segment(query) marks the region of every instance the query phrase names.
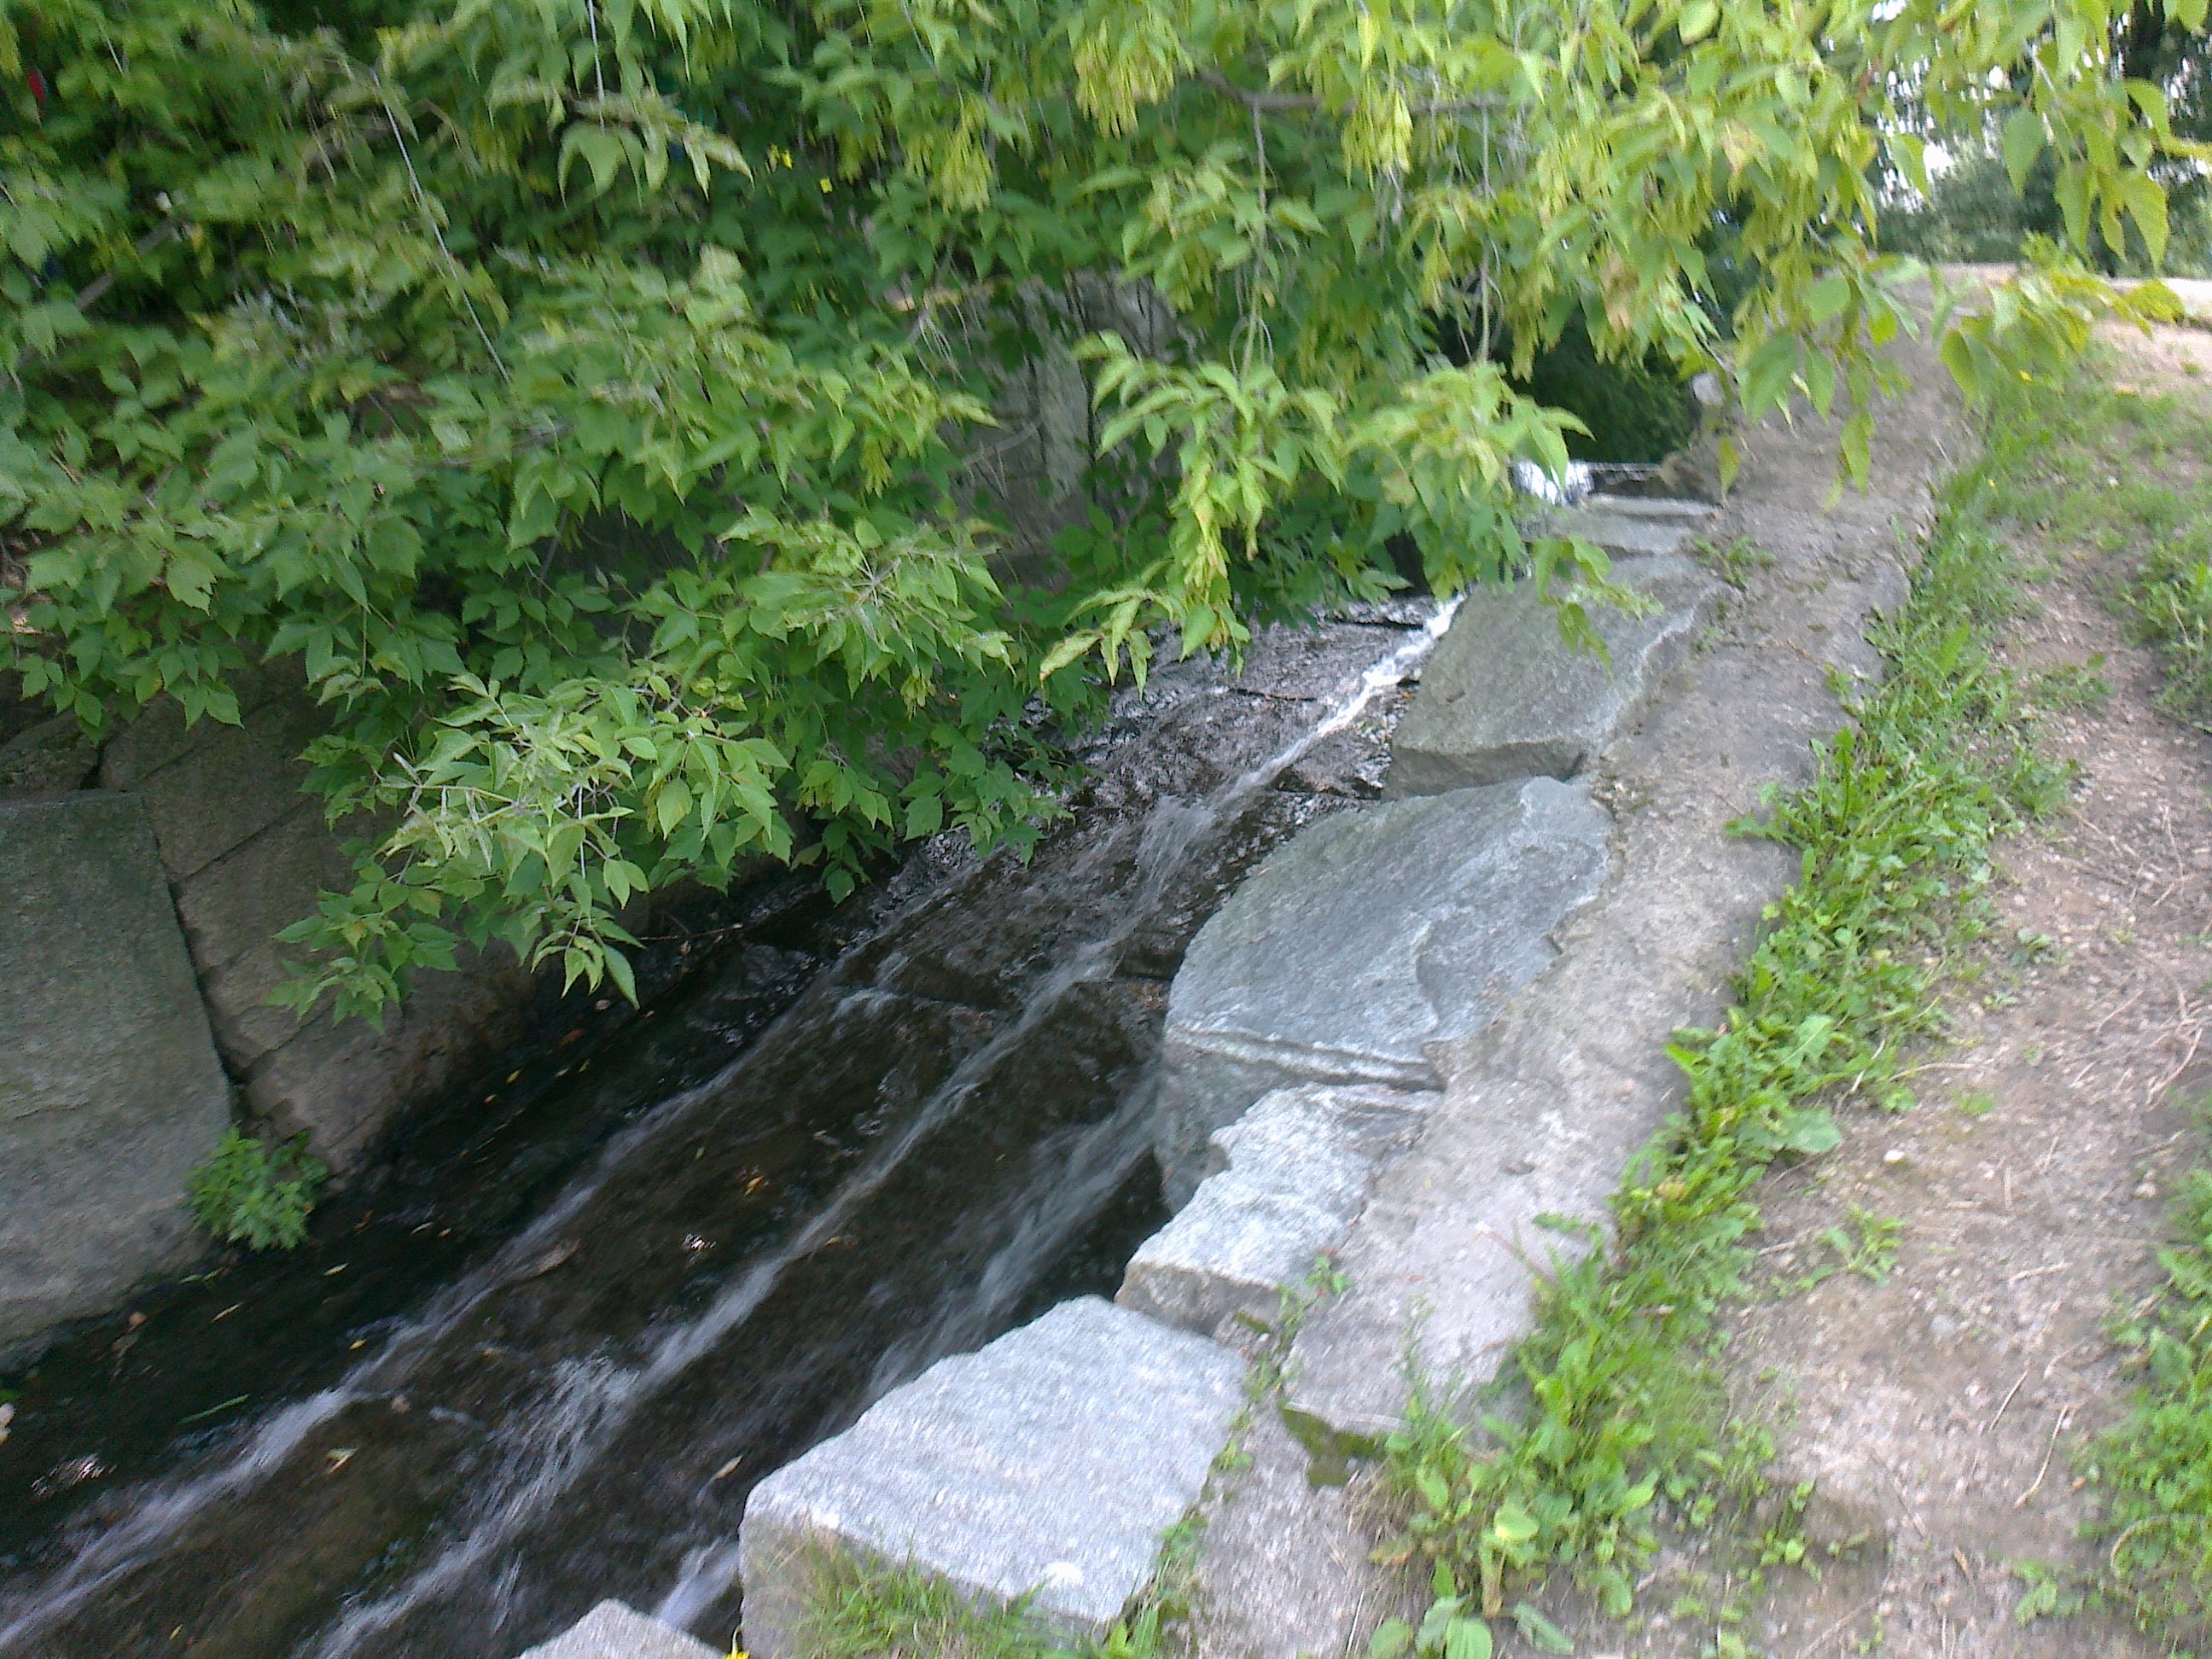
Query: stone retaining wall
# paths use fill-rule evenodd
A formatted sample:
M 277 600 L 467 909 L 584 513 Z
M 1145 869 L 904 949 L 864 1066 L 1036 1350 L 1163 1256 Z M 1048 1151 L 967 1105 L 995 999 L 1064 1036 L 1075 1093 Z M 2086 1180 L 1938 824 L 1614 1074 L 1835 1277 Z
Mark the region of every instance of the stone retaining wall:
M 518 1034 L 532 981 L 508 954 L 470 959 L 459 973 L 421 975 L 414 995 L 378 1030 L 364 1021 L 301 1020 L 267 1000 L 283 972 L 275 933 L 313 911 L 319 890 L 351 884 L 350 870 L 318 800 L 304 796 L 301 751 L 324 723 L 295 675 L 268 669 L 240 679 L 240 725 L 194 724 L 164 700 L 100 747 L 85 740 L 73 719 L 42 720 L 20 702 L 0 708 L 0 1370 L 29 1362 L 54 1324 L 112 1307 L 144 1278 L 181 1270 L 204 1248 L 185 1212 L 185 1182 L 237 1115 L 282 1137 L 305 1133 L 317 1154 L 341 1173 L 355 1166 L 401 1111 L 436 1097 Z
M 1708 516 L 1693 506 L 1632 503 L 1583 508 L 1572 527 L 1643 559 L 1620 568 L 1652 600 L 1648 616 L 1607 620 L 1610 665 L 1565 647 L 1551 614 L 1524 591 L 1470 595 L 1433 659 L 1405 724 L 1422 732 L 1421 764 L 1391 768 L 1401 799 L 1357 806 L 1310 826 L 1274 854 L 1201 930 L 1173 982 L 1156 1139 L 1175 1218 L 1131 1262 L 1116 1309 L 1077 1302 L 892 1392 L 854 1428 L 763 1480 L 749 1499 L 741 1537 L 748 1647 L 761 1659 L 787 1659 L 799 1650 L 800 1610 L 825 1554 L 915 1564 L 980 1597 L 1006 1601 L 1035 1591 L 1034 1607 L 1076 1633 L 1102 1633 L 1147 1580 L 1159 1534 L 1198 1502 L 1237 1420 L 1239 1329 L 1263 1324 L 1357 1224 L 1381 1170 L 1429 1130 L 1451 1055 L 1489 1026 L 1557 957 L 1553 935 L 1605 883 L 1611 821 L 1577 773 L 1631 724 L 1716 607 L 1719 584 L 1676 555 Z
M 229 1087 L 214 1048 L 145 813 L 137 799 L 99 790 L 0 803 L 0 1370 L 29 1359 L 52 1325 L 101 1310 L 145 1275 L 185 1265 L 197 1249 L 182 1200 L 186 1174 L 211 1152 L 229 1121 Z
M 107 744 L 100 768 L 102 784 L 139 799 L 153 830 L 227 1070 L 241 1086 L 247 1114 L 281 1136 L 306 1133 L 316 1153 L 341 1172 L 354 1166 L 402 1110 L 441 1094 L 472 1066 L 518 1037 L 531 979 L 506 950 L 465 957 L 460 972 L 419 975 L 413 994 L 378 1028 L 362 1019 L 337 1024 L 326 1013 L 304 1021 L 268 1000 L 283 975 L 276 931 L 313 913 L 320 890 L 349 888 L 353 873 L 342 849 L 349 830 L 327 825 L 320 799 L 301 793 L 307 769 L 299 757 L 326 722 L 295 676 L 273 667 L 240 678 L 240 726 L 204 720 L 188 726 L 174 703 L 157 703 Z

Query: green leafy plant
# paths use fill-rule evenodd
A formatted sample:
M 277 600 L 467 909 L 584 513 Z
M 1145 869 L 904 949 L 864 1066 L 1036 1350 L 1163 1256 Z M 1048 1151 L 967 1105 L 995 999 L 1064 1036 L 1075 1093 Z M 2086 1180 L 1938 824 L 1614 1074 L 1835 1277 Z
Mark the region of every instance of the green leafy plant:
M 1368 1659 L 1490 1659 L 1494 1650 L 1494 1638 L 1489 1626 L 1449 1586 L 1449 1578 L 1440 1571 L 1439 1590 L 1417 1626 L 1395 1618 L 1384 1620 L 1373 1633 L 1368 1646 Z
M 10 621 L 0 646 L 28 693 L 97 728 L 169 696 L 190 720 L 236 720 L 249 677 L 303 680 L 330 721 L 308 750 L 312 787 L 360 837 L 354 879 L 298 927 L 291 1005 L 374 1014 L 468 939 L 627 990 L 625 909 L 681 881 L 724 884 L 762 859 L 814 863 L 841 893 L 901 840 L 947 830 L 1026 846 L 1064 793 L 1052 729 L 1156 649 L 1235 649 L 1271 606 L 1389 586 L 1400 548 L 1438 591 L 1513 574 L 1602 575 L 1595 549 L 1522 541 L 1516 469 L 1560 470 L 1578 422 L 1523 389 L 1538 356 L 1566 337 L 1661 386 L 1711 369 L 1753 419 L 1796 392 L 1842 422 L 1845 469 L 1863 477 L 1887 342 L 1909 325 L 1916 268 L 1879 250 L 1885 176 L 1925 183 L 1919 131 L 2004 128 L 2007 154 L 2050 167 L 2063 235 L 2166 239 L 2163 176 L 2192 157 L 2155 86 L 2115 72 L 2104 0 L 1743 8 L 1698 0 L 1193 7 L 1166 0 L 1021 0 L 985 15 L 947 0 L 7 0 L 0 17 L 0 579 Z M 2076 338 L 2120 299 L 2057 258 L 1946 308 L 1946 360 L 1978 392 Z M 1110 532 L 1013 592 L 1024 535 L 995 471 L 1024 445 L 1046 448 L 1055 490 L 1087 478 Z M 1015 395 L 1045 371 L 1080 382 L 1049 418 Z M 2170 0 L 2176 23 L 2200 30 L 2204 0 Z
M 1847 1224 L 1822 1230 L 1819 1240 L 1831 1251 L 1830 1258 L 1817 1264 L 1796 1283 L 1798 1289 L 1810 1289 L 1840 1273 L 1854 1273 L 1876 1285 L 1885 1283 L 1893 1269 L 1899 1247 L 1903 1223 L 1895 1218 L 1885 1218 L 1855 1204 L 1848 1206 Z
M 2088 1446 L 2078 1462 L 2081 1474 L 2099 1481 L 2106 1497 L 2102 1526 L 2108 1590 L 2145 1626 L 2197 1644 L 2212 1636 L 2212 1170 L 2191 1170 L 2173 1205 L 2172 1242 L 2159 1254 L 2166 1283 L 2150 1307 L 2134 1309 L 2115 1323 L 2114 1338 L 2142 1369 L 2142 1381 L 2125 1419 Z M 2042 1587 L 2031 1580 L 2031 1598 Z
M 295 1248 L 306 1237 L 307 1218 L 327 1174 L 325 1166 L 307 1152 L 305 1135 L 276 1146 L 234 1128 L 227 1132 L 209 1159 L 194 1170 L 188 1182 L 187 1196 L 195 1220 L 210 1233 L 225 1243 L 241 1243 L 256 1250 Z

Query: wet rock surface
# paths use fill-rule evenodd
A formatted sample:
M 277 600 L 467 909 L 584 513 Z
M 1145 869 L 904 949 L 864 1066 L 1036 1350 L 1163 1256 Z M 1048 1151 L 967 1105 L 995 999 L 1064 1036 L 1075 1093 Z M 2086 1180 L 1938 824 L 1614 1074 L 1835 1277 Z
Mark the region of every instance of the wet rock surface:
M 145 1275 L 184 1266 L 199 1250 L 183 1203 L 186 1175 L 211 1152 L 229 1121 L 229 1086 L 216 1056 L 146 819 L 137 801 L 108 792 L 82 791 L 38 801 L 0 803 L 0 1366 L 28 1359 L 31 1345 L 56 1322 L 102 1308 Z
M 1621 559 L 1611 574 L 1649 600 L 1654 608 L 1641 617 L 1612 606 L 1592 606 L 1589 618 L 1607 647 L 1604 657 L 1563 641 L 1553 612 L 1529 583 L 1468 595 L 1449 633 L 1425 667 L 1420 690 L 1394 738 L 1386 793 L 1416 796 L 1538 774 L 1565 778 L 1579 772 L 1637 720 L 1662 680 L 1717 614 L 1723 586 L 1690 559 L 1670 554 Z M 1703 520 L 1633 518 L 1603 513 L 1591 515 L 1642 530 L 1660 529 L 1639 541 L 1685 540 Z
M 520 1659 L 717 1659 L 716 1650 L 665 1625 L 641 1614 L 617 1600 L 604 1601 L 574 1626 L 556 1639 L 530 1650 Z
M 1437 1051 L 1486 1026 L 1510 995 L 1553 960 L 1552 931 L 1595 894 L 1606 872 L 1608 818 L 1580 787 L 1544 778 L 1347 810 L 1300 834 L 1248 879 L 1194 939 L 1170 999 L 1156 1146 L 1171 1206 L 1188 1201 L 1204 1173 L 1206 1142 L 1272 1088 L 1301 1082 L 1365 1083 L 1412 1090 L 1440 1086 Z
M 1091 1297 L 1068 1302 L 973 1354 L 949 1358 L 873 1406 L 855 1425 L 760 1483 L 747 1504 L 741 1543 L 747 1650 L 762 1659 L 793 1659 L 808 1590 L 826 1551 L 865 1561 L 915 1565 L 970 1595 L 1005 1602 L 1034 1591 L 1031 1612 L 1074 1634 L 1101 1634 L 1152 1574 L 1159 1537 L 1194 1504 L 1243 1405 L 1243 1361 L 1221 1346 Z

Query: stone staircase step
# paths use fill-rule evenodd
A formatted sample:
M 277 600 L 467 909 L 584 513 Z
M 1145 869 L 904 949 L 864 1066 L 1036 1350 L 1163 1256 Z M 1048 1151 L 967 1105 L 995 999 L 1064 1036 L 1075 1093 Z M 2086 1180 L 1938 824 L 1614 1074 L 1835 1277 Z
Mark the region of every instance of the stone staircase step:
M 578 1623 L 559 1637 L 527 1650 L 519 1659 L 720 1659 L 714 1650 L 664 1623 L 638 1613 L 617 1600 L 602 1601 Z
M 1224 1348 L 1093 1297 L 1064 1304 L 975 1353 L 946 1358 L 873 1405 L 855 1425 L 766 1479 L 750 1495 L 739 1537 L 746 1646 L 754 1659 L 791 1659 L 799 1650 L 810 1600 L 833 1561 L 921 1569 L 980 1601 L 1006 1603 L 1034 1592 L 1030 1612 L 1073 1637 L 1103 1633 L 1152 1576 L 1161 1538 L 1194 1505 L 1243 1406 L 1243 1361 Z
M 1438 1097 L 1386 1088 L 1310 1085 L 1274 1091 L 1211 1139 L 1212 1169 L 1188 1206 L 1136 1250 L 1116 1300 L 1121 1305 L 1188 1330 L 1230 1340 L 1229 1325 L 1241 1317 L 1269 1326 L 1278 1316 L 1283 1292 L 1304 1282 L 1320 1255 L 1334 1247 L 1364 1206 L 1378 1163 L 1408 1142 Z
M 1610 820 L 1581 787 L 1547 777 L 1364 806 L 1323 818 L 1274 853 L 1199 933 L 1172 986 L 1164 1042 L 1155 1144 L 1170 1206 L 1188 1203 L 1205 1174 L 1208 1140 L 1271 1090 L 1304 1082 L 1372 1084 L 1416 1091 L 1442 1086 L 1434 1051 L 1477 1032 L 1557 954 L 1548 935 L 1596 892 L 1605 876 Z

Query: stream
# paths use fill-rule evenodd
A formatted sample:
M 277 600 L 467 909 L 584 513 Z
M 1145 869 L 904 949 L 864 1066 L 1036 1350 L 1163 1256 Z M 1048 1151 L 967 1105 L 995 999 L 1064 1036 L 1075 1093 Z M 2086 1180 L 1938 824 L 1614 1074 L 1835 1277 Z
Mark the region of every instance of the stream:
M 1147 1109 L 1169 984 L 1191 938 L 1243 874 L 1299 826 L 1377 790 L 1403 681 L 1442 629 L 1425 605 L 1256 637 L 1239 672 L 1203 661 L 1165 665 L 1119 701 L 1088 752 L 1092 778 L 1027 863 L 933 843 L 880 887 L 835 908 L 798 878 L 744 891 L 696 938 L 656 945 L 641 1012 L 571 998 L 543 1020 L 528 1051 L 401 1138 L 378 1173 L 325 1207 L 308 1245 L 160 1291 L 65 1343 L 18 1380 L 15 1428 L 0 1449 L 0 1655 L 90 1659 L 157 1653 L 218 1659 L 507 1659 L 612 1595 L 722 1644 L 738 1625 L 736 1534 L 750 1486 L 941 1356 L 974 1349 L 1071 1294 L 1113 1292 L 1133 1248 L 1164 1220 Z

